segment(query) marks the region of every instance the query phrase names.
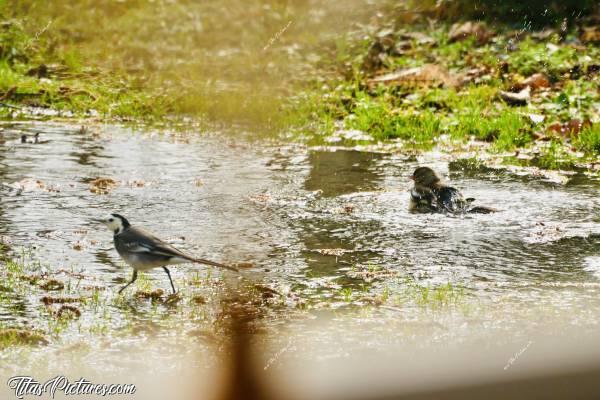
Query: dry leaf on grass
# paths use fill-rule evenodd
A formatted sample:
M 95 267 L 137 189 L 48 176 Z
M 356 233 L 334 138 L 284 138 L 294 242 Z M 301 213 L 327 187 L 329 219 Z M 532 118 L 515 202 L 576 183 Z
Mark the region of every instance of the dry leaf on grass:
M 416 32 L 409 32 L 401 33 L 400 36 L 403 39 L 410 40 L 414 40 L 417 44 L 422 45 L 430 45 L 435 44 L 435 40 L 429 36 L 421 32 L 414 31 Z
M 494 36 L 493 32 L 487 30 L 484 24 L 477 22 L 468 21 L 461 24 L 457 23 L 452 26 L 449 32 L 449 38 L 450 42 L 454 42 L 464 40 L 471 37 L 475 38 L 478 44 L 483 44 L 487 42 L 490 38 Z
M 581 41 L 585 43 L 599 43 L 600 41 L 600 30 L 598 26 L 592 26 L 590 27 L 584 27 L 580 37 Z
M 557 122 L 553 123 L 546 128 L 546 132 L 552 133 L 559 134 L 563 136 L 569 136 L 573 135 L 577 136 L 584 128 L 592 126 L 592 122 L 589 120 L 572 119 L 564 123 Z
M 528 86 L 533 91 L 543 88 L 550 88 L 551 84 L 548 78 L 542 73 L 535 73 L 524 80 L 518 83 L 514 84 L 511 88 L 512 91 L 518 91 L 522 90 Z
M 459 87 L 460 83 L 459 79 L 455 76 L 451 75 L 447 69 L 438 65 L 432 64 L 425 64 L 424 66 L 400 70 L 373 78 L 368 81 L 369 86 L 374 86 L 380 83 L 390 86 L 399 85 L 406 85 L 421 86 L 425 87 L 430 86 Z

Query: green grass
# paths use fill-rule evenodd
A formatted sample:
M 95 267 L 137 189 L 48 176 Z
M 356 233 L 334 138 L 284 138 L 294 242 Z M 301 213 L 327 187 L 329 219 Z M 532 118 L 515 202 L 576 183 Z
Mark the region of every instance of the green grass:
M 587 151 L 591 153 L 600 154 L 600 124 L 595 124 L 590 127 L 584 128 L 580 134 L 576 137 L 575 142 L 580 149 Z
M 400 296 L 401 302 L 412 302 L 421 307 L 423 307 L 435 309 L 452 305 L 457 305 L 464 301 L 465 295 L 465 291 L 462 287 L 453 285 L 449 282 L 445 284 L 434 286 L 427 286 L 421 285 L 414 281 L 409 280 L 405 284 L 404 289 Z
M 540 168 L 557 170 L 558 169 L 572 169 L 574 166 L 574 159 L 565 151 L 564 147 L 560 141 L 553 140 L 546 146 L 542 148 L 540 155 L 533 160 L 535 165 Z
M 327 17 L 352 12 L 355 21 L 368 17 L 364 0 L 356 0 L 358 7 L 350 10 L 335 4 L 322 4 L 318 2 L 282 2 L 278 0 L 228 0 L 218 3 L 181 0 L 148 2 L 142 1 L 121 2 L 84 0 L 79 2 L 56 0 L 45 5 L 33 0 L 0 0 L 0 12 L 10 24 L 1 37 L 0 59 L 6 66 L 0 85 L 5 91 L 15 86 L 16 92 L 6 100 L 11 104 L 32 105 L 74 112 L 78 116 L 88 116 L 91 109 L 103 119 L 132 120 L 147 122 L 189 118 L 222 124 L 241 124 L 259 126 L 261 131 L 286 129 L 297 123 L 310 120 L 286 100 L 298 94 L 301 84 L 319 72 L 308 58 L 317 54 L 325 38 L 336 38 L 352 23 L 330 24 Z M 28 76 L 27 71 L 46 64 L 50 72 L 47 77 Z M 0 116 L 18 118 L 23 116 L 6 109 L 0 109 Z M 325 18 L 313 19 L 313 12 L 323 13 Z M 273 39 L 291 21 L 289 29 Z
M 579 60 L 580 52 L 573 47 L 559 45 L 556 35 L 548 41 L 537 42 L 530 38 L 527 38 L 518 44 L 518 50 L 511 53 L 506 61 L 513 66 L 513 71 L 523 76 L 528 76 L 533 74 L 542 72 L 548 75 L 552 79 L 558 80 L 563 72 L 570 70 Z M 548 44 L 553 44 L 557 47 L 555 51 L 548 48 Z
M 461 144 L 473 139 L 490 143 L 486 150 L 492 153 L 508 153 L 540 146 L 535 138 L 549 136 L 553 143 L 548 147 L 541 146 L 542 152 L 535 163 L 541 168 L 560 169 L 573 167 L 574 163 L 567 151 L 569 147 L 586 154 L 581 162 L 592 161 L 598 158 L 598 104 L 600 95 L 597 90 L 598 74 L 587 72 L 589 67 L 600 55 L 598 46 L 573 46 L 560 40 L 556 35 L 546 40 L 538 40 L 528 37 L 510 44 L 509 27 L 497 26 L 491 27 L 498 32 L 493 41 L 480 45 L 472 39 L 451 43 L 448 38 L 449 23 L 439 23 L 434 31 L 423 25 L 399 26 L 398 31 L 420 31 L 437 41 L 435 45 L 413 45 L 401 55 L 386 53 L 383 69 L 374 73 L 363 69 L 363 62 L 369 46 L 364 44 L 364 35 L 348 36 L 346 45 L 337 44 L 344 49 L 344 56 L 338 57 L 338 68 L 347 73 L 327 85 L 323 91 L 323 96 L 314 102 L 313 118 L 323 123 L 312 126 L 317 143 L 323 142 L 324 136 L 333 132 L 337 126 L 364 131 L 378 141 L 400 139 L 418 148 L 426 150 L 441 142 L 442 134 Z M 483 69 L 478 80 L 456 87 L 440 87 L 411 84 L 372 87 L 367 81 L 373 74 L 378 75 L 399 69 L 427 64 L 446 66 L 450 74 L 459 77 L 469 71 Z M 512 106 L 500 99 L 499 94 L 534 73 L 542 73 L 549 79 L 551 87 L 544 90 L 532 90 L 532 99 L 527 106 Z M 565 124 L 574 119 L 596 122 L 578 135 L 564 135 L 555 133 L 547 128 L 558 121 Z M 532 122 L 529 114 L 543 115 L 543 122 Z M 574 31 L 568 34 L 571 39 L 578 33 Z M 513 157 L 511 162 L 521 163 Z

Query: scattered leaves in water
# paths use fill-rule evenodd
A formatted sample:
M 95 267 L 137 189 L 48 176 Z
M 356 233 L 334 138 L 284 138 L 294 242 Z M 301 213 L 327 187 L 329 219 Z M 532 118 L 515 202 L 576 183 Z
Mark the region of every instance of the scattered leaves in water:
M 42 191 L 52 193 L 56 193 L 60 192 L 59 187 L 52 185 L 48 185 L 42 181 L 30 178 L 25 178 L 20 181 L 8 184 L 3 182 L 3 185 L 15 191 L 15 195 L 19 195 L 24 192 L 29 192 Z
M 53 279 L 48 279 L 43 283 L 39 285 L 40 288 L 44 290 L 51 291 L 56 291 L 64 289 L 64 285 L 65 284 L 60 281 Z
M 345 249 L 339 248 L 335 248 L 333 249 L 316 249 L 315 251 L 320 254 L 324 255 L 333 256 L 339 257 L 347 253 L 352 252 L 354 251 L 352 250 Z
M 138 298 L 143 299 L 160 300 L 163 295 L 164 295 L 164 291 L 162 288 L 158 288 L 153 291 L 144 291 L 140 290 L 135 293 L 135 297 Z
M 37 275 L 22 275 L 18 277 L 20 280 L 27 281 L 29 284 L 36 285 L 38 281 L 42 279 L 43 278 Z
M 81 312 L 77 307 L 70 305 L 62 305 L 55 314 L 58 318 L 71 319 L 77 319 L 81 317 Z
M 182 300 L 182 296 L 178 293 L 167 295 L 166 297 L 164 296 L 165 292 L 162 288 L 158 288 L 153 291 L 146 291 L 140 290 L 135 293 L 135 297 L 139 299 L 149 299 L 153 302 L 157 302 L 164 305 L 169 306 L 175 305 Z
M 199 305 L 203 305 L 207 303 L 207 301 L 205 297 L 201 295 L 194 295 L 191 300 L 192 303 Z
M 98 177 L 89 182 L 91 192 L 97 194 L 108 194 L 118 185 L 118 181 L 111 178 L 103 177 Z
M 167 306 L 173 306 L 179 303 L 183 298 L 180 293 L 175 293 L 167 296 L 162 303 L 163 304 Z
M 63 297 L 59 297 L 45 296 L 41 298 L 41 302 L 45 304 L 46 305 L 57 304 L 72 303 L 76 303 L 81 302 L 84 300 L 80 297 L 75 298 Z
M 360 279 L 366 282 L 371 282 L 377 279 L 382 279 L 394 277 L 398 275 L 397 271 L 377 266 L 367 265 L 356 265 L 351 269 L 346 272 L 347 276 L 354 279 Z
M 131 180 L 124 182 L 125 185 L 132 188 L 137 188 L 144 187 L 148 185 L 144 180 L 138 179 L 134 179 L 136 180 Z

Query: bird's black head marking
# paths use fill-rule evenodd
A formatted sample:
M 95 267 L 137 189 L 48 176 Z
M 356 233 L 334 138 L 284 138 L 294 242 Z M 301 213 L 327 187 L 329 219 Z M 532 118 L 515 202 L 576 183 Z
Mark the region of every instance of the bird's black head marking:
M 115 218 L 116 218 L 120 219 L 124 230 L 125 229 L 126 229 L 131 226 L 131 225 L 127 219 L 121 215 L 120 214 L 112 213 L 114 214 L 110 214 Z

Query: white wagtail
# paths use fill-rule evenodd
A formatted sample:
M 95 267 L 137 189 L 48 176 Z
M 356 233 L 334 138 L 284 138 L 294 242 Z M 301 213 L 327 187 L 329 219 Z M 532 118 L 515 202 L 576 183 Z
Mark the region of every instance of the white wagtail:
M 158 267 L 162 267 L 168 275 L 174 294 L 176 291 L 167 265 L 171 265 L 187 263 L 200 263 L 223 268 L 238 272 L 238 270 L 234 267 L 218 263 L 203 259 L 195 258 L 185 254 L 167 243 L 158 238 L 151 233 L 141 228 L 131 226 L 126 218 L 118 214 L 112 214 L 109 218 L 99 221 L 107 226 L 114 234 L 114 244 L 117 251 L 127 264 L 134 269 L 132 280 L 119 290 L 119 294 L 130 285 L 135 282 L 139 271 L 143 271 Z

